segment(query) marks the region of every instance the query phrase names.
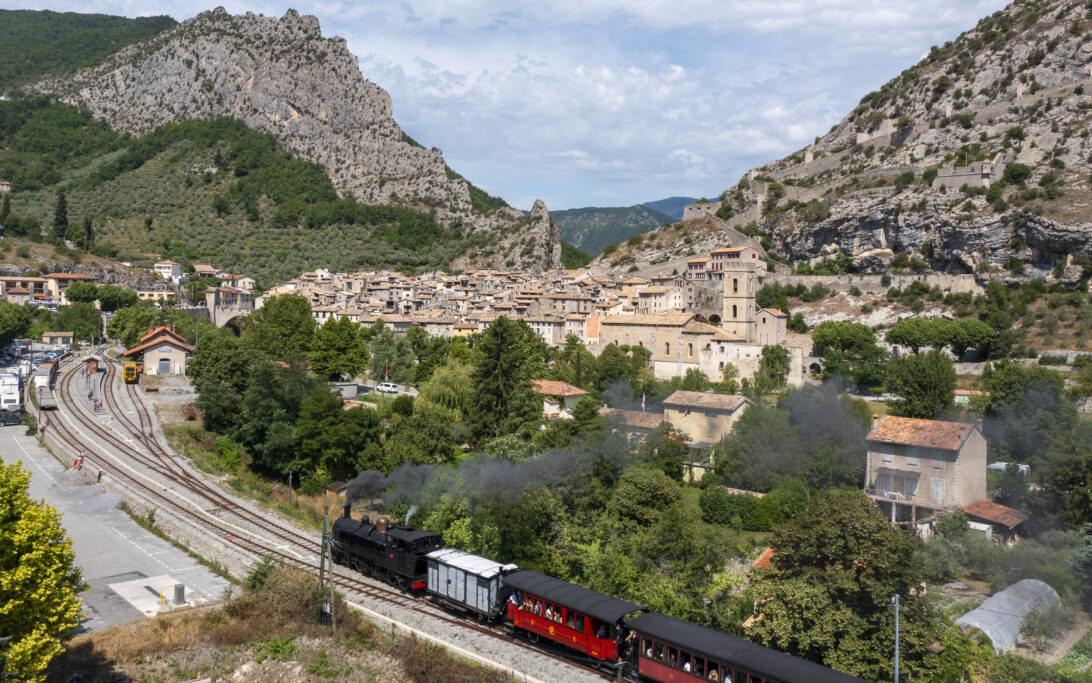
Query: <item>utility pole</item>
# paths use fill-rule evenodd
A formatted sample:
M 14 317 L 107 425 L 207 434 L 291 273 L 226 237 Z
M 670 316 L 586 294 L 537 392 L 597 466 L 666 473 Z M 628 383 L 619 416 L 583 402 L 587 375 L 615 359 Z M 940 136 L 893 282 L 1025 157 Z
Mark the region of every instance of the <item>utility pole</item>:
M 325 584 L 325 566 L 327 538 L 327 534 L 329 519 L 329 511 L 327 510 L 325 514 L 320 553 L 320 592 Z
M 896 593 L 892 600 L 895 611 L 895 634 L 894 667 L 894 679 L 895 683 L 899 683 L 899 598 L 901 597 Z

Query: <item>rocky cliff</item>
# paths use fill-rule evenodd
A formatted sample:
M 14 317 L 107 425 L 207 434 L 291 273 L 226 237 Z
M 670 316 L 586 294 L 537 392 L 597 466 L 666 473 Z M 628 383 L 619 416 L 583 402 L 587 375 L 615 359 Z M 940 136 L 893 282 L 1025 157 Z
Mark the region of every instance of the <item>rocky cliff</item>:
M 523 215 L 503 210 L 482 213 L 473 209 L 468 183 L 448 170 L 440 150 L 421 147 L 405 136 L 392 117 L 391 98 L 382 88 L 362 78 L 357 61 L 342 38 L 323 38 L 316 17 L 300 15 L 292 9 L 279 19 L 251 14 L 231 16 L 222 7 L 202 14 L 150 40 L 127 47 L 94 67 L 38 82 L 29 87 L 38 92 L 56 94 L 66 103 L 82 106 L 117 129 L 140 136 L 165 123 L 222 116 L 238 119 L 253 129 L 272 134 L 293 154 L 323 166 L 338 191 L 369 204 L 400 204 L 434 212 L 446 224 L 487 233 L 503 232 Z M 544 250 L 545 267 L 558 267 L 560 244 L 556 239 L 552 247 Z M 515 256 L 517 266 L 525 265 L 523 258 Z M 496 241 L 488 234 L 482 241 Z
M 819 260 L 840 253 L 850 256 L 857 267 L 873 271 L 912 266 L 1017 280 L 1033 277 L 1057 278 L 1071 285 L 1092 272 L 1092 165 L 1092 120 L 1092 12 L 1086 3 L 1061 0 L 1019 1 L 986 18 L 952 42 L 934 48 L 926 58 L 863 99 L 855 109 L 815 143 L 786 158 L 753 170 L 708 208 L 738 227 L 749 224 L 766 234 L 771 252 L 792 260 Z
M 463 270 L 482 268 L 519 269 L 536 274 L 561 267 L 561 243 L 557 226 L 550 216 L 543 201 L 538 198 L 527 216 L 514 209 L 501 209 L 495 212 L 515 221 L 494 232 L 496 240 L 491 246 L 484 247 L 453 262 L 452 267 Z

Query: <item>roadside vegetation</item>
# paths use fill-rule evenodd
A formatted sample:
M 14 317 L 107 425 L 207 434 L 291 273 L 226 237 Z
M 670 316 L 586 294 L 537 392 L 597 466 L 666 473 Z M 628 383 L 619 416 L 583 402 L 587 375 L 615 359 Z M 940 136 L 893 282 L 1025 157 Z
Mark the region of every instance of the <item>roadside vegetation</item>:
M 71 680 L 77 674 L 84 680 L 186 680 L 229 677 L 240 671 L 249 680 L 344 681 L 405 680 L 423 683 L 435 681 L 508 681 L 507 677 L 451 655 L 439 647 L 398 635 L 364 620 L 357 611 L 349 609 L 339 594 L 333 604 L 333 627 L 321 610 L 329 592 L 321 591 L 314 577 L 279 565 L 267 558 L 254 567 L 238 596 L 233 589 L 225 592 L 218 606 L 164 614 L 74 639 L 48 668 L 52 680 Z

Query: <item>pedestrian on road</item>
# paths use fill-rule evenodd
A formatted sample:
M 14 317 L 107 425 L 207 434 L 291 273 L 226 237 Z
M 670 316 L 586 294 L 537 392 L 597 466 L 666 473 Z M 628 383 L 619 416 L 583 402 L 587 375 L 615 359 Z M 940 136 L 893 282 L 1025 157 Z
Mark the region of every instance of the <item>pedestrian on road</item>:
M 97 478 L 97 484 L 99 481 L 100 483 L 103 476 L 103 470 L 99 468 Z

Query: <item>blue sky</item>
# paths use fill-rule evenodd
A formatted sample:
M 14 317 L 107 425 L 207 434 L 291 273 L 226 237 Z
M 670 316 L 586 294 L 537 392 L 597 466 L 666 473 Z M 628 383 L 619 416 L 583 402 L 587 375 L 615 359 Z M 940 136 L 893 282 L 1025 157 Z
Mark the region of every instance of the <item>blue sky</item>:
M 674 195 L 711 196 L 734 184 L 747 169 L 793 152 L 829 130 L 866 94 L 921 58 L 931 45 L 944 43 L 1008 3 L 998 0 L 565 0 L 531 3 L 512 0 L 388 0 L 381 2 L 290 2 L 224 2 L 226 10 L 280 16 L 290 7 L 319 18 L 325 36 L 341 35 L 359 58 L 363 76 L 390 91 L 398 124 L 422 144 L 441 148 L 449 165 L 479 186 L 525 210 L 539 197 L 552 209 L 628 205 Z M 165 13 L 181 21 L 212 7 L 175 0 L 60 0 L 42 4 L 0 0 L 0 7 L 105 13 L 129 16 Z

